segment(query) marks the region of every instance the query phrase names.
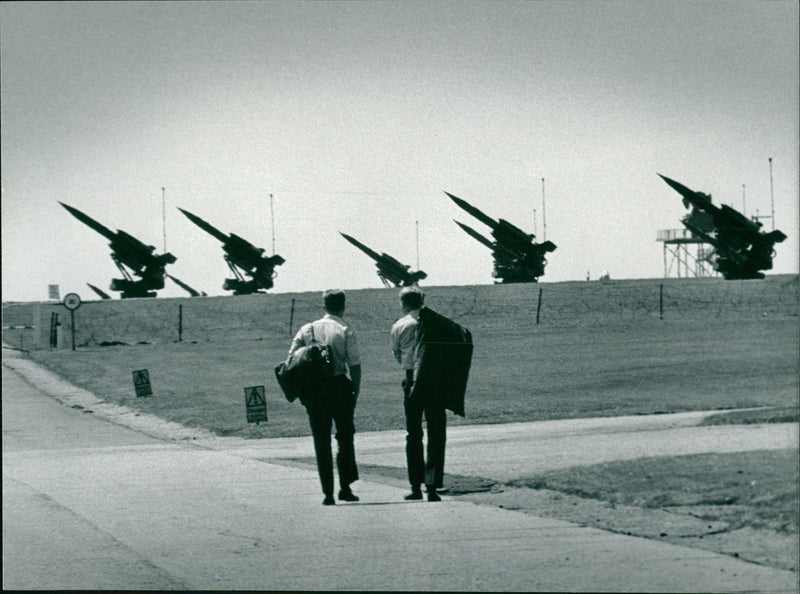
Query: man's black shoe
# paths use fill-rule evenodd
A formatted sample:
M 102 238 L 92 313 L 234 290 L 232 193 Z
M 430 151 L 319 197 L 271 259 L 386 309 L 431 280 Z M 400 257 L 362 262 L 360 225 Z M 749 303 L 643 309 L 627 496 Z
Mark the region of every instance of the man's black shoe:
M 356 502 L 360 500 L 350 489 L 345 490 L 340 490 L 338 494 L 338 499 L 344 501 L 352 502 Z
M 412 491 L 403 498 L 406 500 L 422 500 L 423 496 L 420 488 L 415 488 L 417 489 L 412 488 Z
M 334 495 L 326 495 L 324 501 L 323 500 L 323 505 L 335 505 L 335 500 L 333 496 Z
M 429 502 L 436 502 L 441 501 L 441 498 L 437 493 L 435 488 L 428 487 L 428 489 L 427 498 Z

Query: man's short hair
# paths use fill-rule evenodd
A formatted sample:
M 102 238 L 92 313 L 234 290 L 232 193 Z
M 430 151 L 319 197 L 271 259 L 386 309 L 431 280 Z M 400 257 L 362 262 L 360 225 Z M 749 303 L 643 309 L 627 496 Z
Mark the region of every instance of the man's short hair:
M 400 300 L 403 305 L 411 309 L 419 309 L 422 307 L 424 299 L 424 295 L 417 286 L 410 286 L 408 287 L 404 287 L 400 292 Z
M 323 292 L 323 301 L 324 309 L 329 313 L 339 313 L 345 310 L 345 292 L 339 289 L 330 289 Z

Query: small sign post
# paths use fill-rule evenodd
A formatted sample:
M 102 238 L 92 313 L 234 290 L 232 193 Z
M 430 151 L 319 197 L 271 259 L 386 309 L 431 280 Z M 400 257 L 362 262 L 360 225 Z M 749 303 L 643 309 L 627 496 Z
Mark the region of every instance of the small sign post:
M 134 385 L 136 394 L 137 397 L 152 396 L 152 390 L 149 376 L 149 372 L 147 369 L 132 371 Z
M 71 327 L 72 349 L 75 352 L 75 327 L 74 312 L 81 304 L 81 300 L 79 295 L 75 293 L 68 293 L 63 300 L 63 305 L 70 311 L 71 317 Z
M 266 422 L 268 420 L 267 413 L 265 395 L 265 390 L 264 386 L 244 387 L 245 400 L 246 404 L 247 422 L 250 423 L 254 422 L 258 425 L 262 421 Z

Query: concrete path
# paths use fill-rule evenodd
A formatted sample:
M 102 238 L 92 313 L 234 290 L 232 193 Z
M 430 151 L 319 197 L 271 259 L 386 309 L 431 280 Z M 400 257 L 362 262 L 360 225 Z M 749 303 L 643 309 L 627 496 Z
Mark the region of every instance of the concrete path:
M 445 497 L 443 503 L 403 502 L 404 487 L 363 479 L 355 484 L 362 502 L 323 508 L 317 473 L 276 459 L 312 456 L 311 438 L 246 441 L 198 435 L 166 439 L 164 426 L 146 434 L 103 419 L 68 399 L 90 397 L 71 387 L 49 385 L 48 393 L 34 386 L 53 379 L 16 359 L 10 361 L 19 371 L 3 368 L 3 588 L 8 589 L 148 589 L 560 591 L 787 591 L 798 592 L 798 574 L 745 562 L 726 556 L 613 533 Z M 699 415 L 660 415 L 656 417 L 452 428 L 448 444 L 448 471 L 500 479 L 572 463 L 648 455 L 678 447 L 673 436 L 685 433 L 691 451 L 738 450 L 756 447 L 797 447 L 797 430 L 785 425 L 749 432 L 692 427 Z M 403 467 L 402 433 L 357 434 L 357 451 L 360 463 Z M 103 412 L 114 421 L 112 409 Z

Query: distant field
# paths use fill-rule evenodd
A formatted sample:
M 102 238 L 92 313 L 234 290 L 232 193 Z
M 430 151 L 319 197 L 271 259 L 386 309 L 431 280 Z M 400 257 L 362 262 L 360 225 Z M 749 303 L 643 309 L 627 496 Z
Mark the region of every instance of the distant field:
M 467 326 L 473 333 L 475 351 L 467 394 L 466 419 L 450 417 L 452 423 L 486 423 L 767 406 L 776 414 L 796 418 L 800 368 L 800 284 L 797 277 L 785 276 L 756 281 L 688 280 L 684 279 L 425 288 L 427 305 Z M 286 355 L 291 331 L 321 314 L 319 293 L 230 297 L 86 302 L 76 313 L 76 350 L 42 348 L 29 355 L 76 384 L 111 400 L 189 425 L 207 428 L 220 434 L 256 437 L 307 435 L 307 422 L 302 406 L 284 401 L 271 371 Z M 399 314 L 396 290 L 349 290 L 347 317 L 357 330 L 363 355 L 364 381 L 355 420 L 358 431 L 404 428 L 399 370 L 388 351 L 388 329 Z M 259 426 L 246 424 L 243 388 L 256 385 L 266 386 L 270 421 Z M 152 398 L 135 398 L 130 372 L 148 368 L 155 393 Z M 4 327 L 14 320 L 32 319 L 32 304 L 4 304 Z M 63 322 L 70 320 L 65 309 L 59 305 L 39 304 L 39 320 L 50 320 L 50 311 L 59 311 Z M 4 341 L 14 347 L 17 336 L 4 330 Z M 41 323 L 26 339 L 33 345 L 33 333 L 43 334 Z

